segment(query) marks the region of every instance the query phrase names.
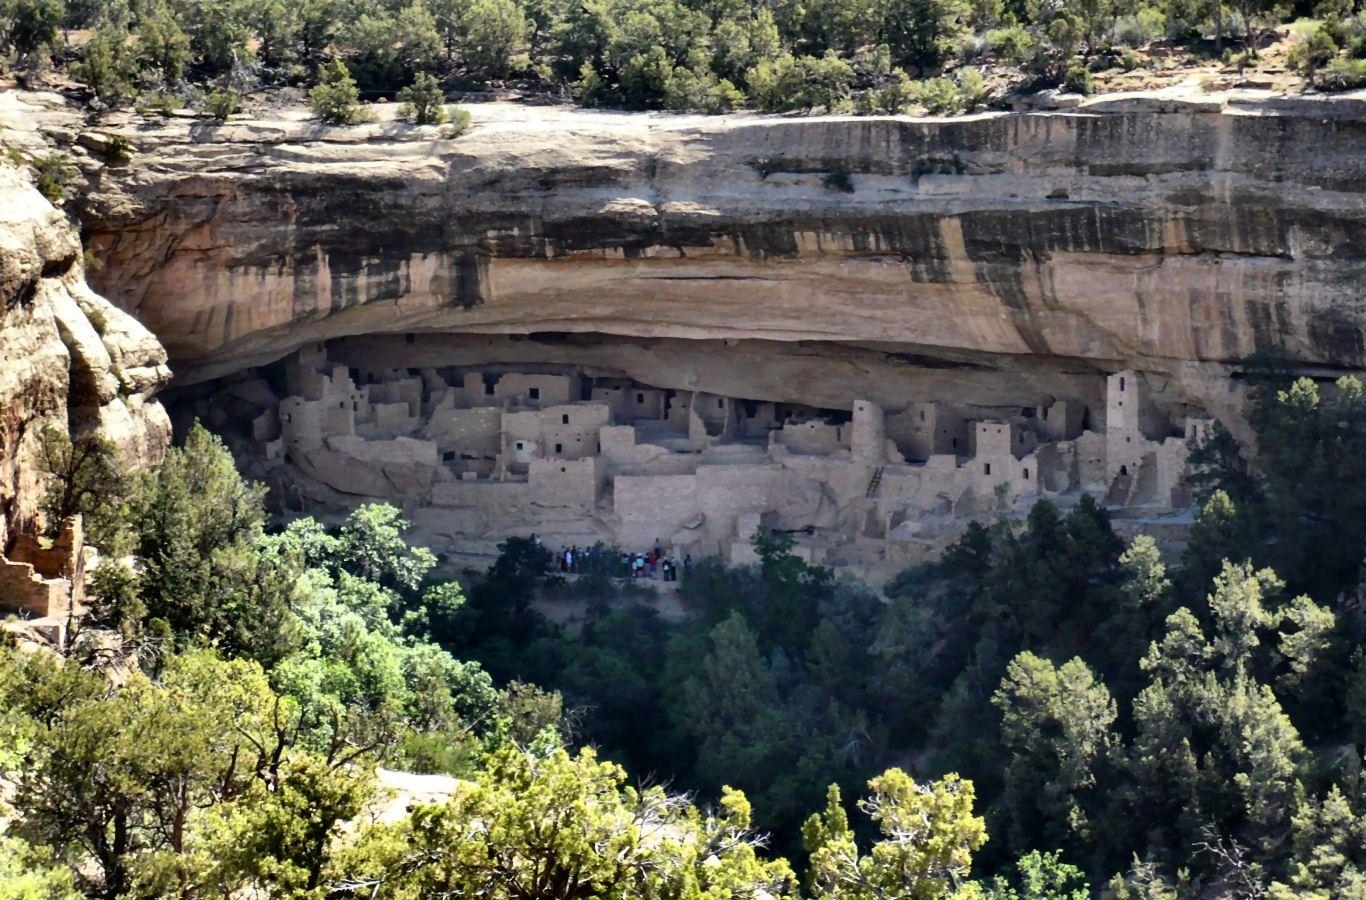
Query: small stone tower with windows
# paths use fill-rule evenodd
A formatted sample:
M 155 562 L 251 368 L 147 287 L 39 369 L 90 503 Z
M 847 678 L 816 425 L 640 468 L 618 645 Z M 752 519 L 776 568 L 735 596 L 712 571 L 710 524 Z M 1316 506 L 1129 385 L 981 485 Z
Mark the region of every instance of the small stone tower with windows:
M 854 400 L 852 418 L 851 457 L 856 462 L 872 466 L 881 466 L 887 463 L 884 411 L 878 405 L 866 400 Z
M 1107 481 L 1112 481 L 1119 476 L 1136 476 L 1141 465 L 1146 444 L 1141 425 L 1144 385 L 1139 375 L 1134 370 L 1125 370 L 1107 377 L 1106 450 Z

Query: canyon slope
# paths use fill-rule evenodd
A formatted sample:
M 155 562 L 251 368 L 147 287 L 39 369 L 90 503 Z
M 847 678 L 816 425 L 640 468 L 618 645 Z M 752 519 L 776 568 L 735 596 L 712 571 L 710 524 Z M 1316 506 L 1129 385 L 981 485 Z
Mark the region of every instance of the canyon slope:
M 623 114 L 496 104 L 472 105 L 473 126 L 460 137 L 384 121 L 354 128 L 324 128 L 299 111 L 216 126 L 197 120 L 110 120 L 135 146 L 132 164 L 102 171 L 79 208 L 88 244 L 104 264 L 95 284 L 159 335 L 185 384 L 269 362 L 312 340 L 382 333 L 540 334 L 575 345 L 575 335 L 630 338 L 610 345 L 620 369 L 651 370 L 653 384 L 842 407 L 859 391 L 886 405 L 953 394 L 966 403 L 1016 403 L 1056 394 L 1072 374 L 1132 368 L 1170 378 L 1177 399 L 1236 420 L 1238 396 L 1228 376 L 1250 357 L 1274 355 L 1311 371 L 1357 368 L 1366 356 L 1366 309 L 1358 286 L 1366 272 L 1366 99 L 1174 92 L 1100 97 L 1072 107 L 941 119 Z M 745 341 L 750 354 L 716 352 L 717 341 Z

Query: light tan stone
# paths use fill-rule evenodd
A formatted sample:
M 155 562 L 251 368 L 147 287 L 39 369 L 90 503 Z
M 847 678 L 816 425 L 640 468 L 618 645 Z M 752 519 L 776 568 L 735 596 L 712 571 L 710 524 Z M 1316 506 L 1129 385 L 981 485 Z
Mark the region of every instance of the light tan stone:
M 143 326 L 87 288 L 81 244 L 71 223 L 32 187 L 25 172 L 0 162 L 0 361 L 0 520 L 0 548 L 15 534 L 35 531 L 37 505 L 44 487 L 36 461 L 43 428 L 48 425 L 79 433 L 92 432 L 113 441 L 132 466 L 158 462 L 169 439 L 169 419 L 154 395 L 170 378 L 164 350 Z

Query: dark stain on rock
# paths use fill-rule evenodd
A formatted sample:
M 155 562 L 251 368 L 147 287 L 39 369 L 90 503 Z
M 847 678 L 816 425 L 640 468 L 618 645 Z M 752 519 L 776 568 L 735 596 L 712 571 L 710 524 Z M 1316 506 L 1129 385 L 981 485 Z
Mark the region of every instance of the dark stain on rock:
M 454 263 L 454 273 L 455 295 L 452 299 L 455 305 L 467 310 L 487 302 L 489 256 L 483 253 L 467 252 L 460 255 Z
M 1366 353 L 1366 343 L 1360 323 L 1352 321 L 1343 310 L 1330 307 L 1316 311 L 1310 318 L 1308 326 L 1309 337 L 1318 358 L 1331 360 L 1338 364 L 1349 363 L 1360 366 Z

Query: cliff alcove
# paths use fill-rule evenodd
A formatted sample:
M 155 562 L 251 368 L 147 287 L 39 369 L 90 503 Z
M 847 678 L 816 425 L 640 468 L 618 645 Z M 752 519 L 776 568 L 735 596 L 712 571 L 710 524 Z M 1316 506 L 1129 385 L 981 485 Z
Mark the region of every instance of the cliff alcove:
M 1273 357 L 1312 375 L 1363 365 L 1362 243 L 1364 101 L 1232 92 L 1107 95 L 1072 108 L 940 118 L 627 115 L 493 103 L 474 107 L 472 129 L 457 138 L 390 120 L 333 130 L 294 112 L 218 124 L 112 115 L 100 128 L 129 138 L 135 164 L 111 168 L 84 154 L 89 185 L 74 204 L 89 248 L 104 263 L 93 284 L 152 330 L 168 349 L 177 378 L 173 405 L 237 435 L 244 463 L 280 484 L 282 508 L 327 513 L 379 496 L 405 505 L 435 546 L 457 557 L 485 557 L 503 535 L 536 531 L 570 542 L 672 543 L 741 556 L 752 525 L 827 529 L 810 542 L 813 558 L 881 574 L 934 549 L 951 524 L 1045 496 L 1096 495 L 1144 528 L 1166 513 L 1179 531 L 1185 441 L 1213 418 L 1245 437 L 1239 371 L 1254 357 Z M 707 483 L 712 466 L 764 496 L 711 508 L 705 496 L 737 496 L 734 486 Z M 914 435 L 923 412 L 962 444 L 926 444 Z M 648 411 L 605 399 L 610 392 L 659 398 Z M 1139 394 L 1120 420 L 1115 395 L 1121 381 Z M 631 478 L 694 479 L 636 484 L 643 513 L 630 511 Z M 345 421 L 307 411 L 339 397 Z M 302 433 L 285 420 L 289 405 L 313 419 Z M 590 452 L 555 438 L 566 425 Z M 533 486 L 537 473 L 580 483 Z

